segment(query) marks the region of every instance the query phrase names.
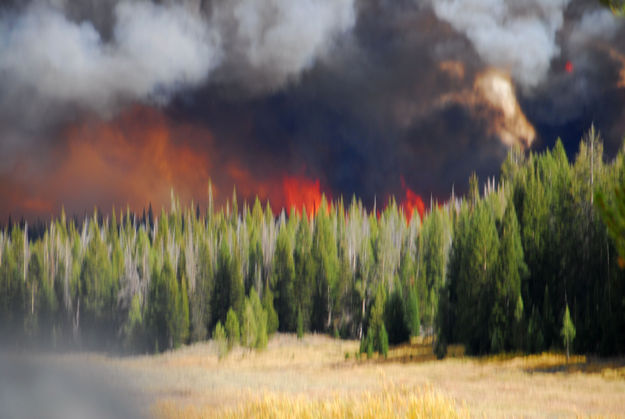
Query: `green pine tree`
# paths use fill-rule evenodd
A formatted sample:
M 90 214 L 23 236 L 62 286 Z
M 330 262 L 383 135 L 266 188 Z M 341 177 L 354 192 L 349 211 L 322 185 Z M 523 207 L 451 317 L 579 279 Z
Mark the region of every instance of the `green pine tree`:
M 567 303 L 563 317 L 562 324 L 561 334 L 566 351 L 567 364 L 569 360 L 570 351 L 570 347 L 574 339 L 575 339 L 576 331 L 575 327 L 571 319 L 568 305 Z
M 228 348 L 231 349 L 234 345 L 239 343 L 241 338 L 240 333 L 240 328 L 238 319 L 236 314 L 231 307 L 228 311 L 225 325 L 225 329 L 227 337 Z

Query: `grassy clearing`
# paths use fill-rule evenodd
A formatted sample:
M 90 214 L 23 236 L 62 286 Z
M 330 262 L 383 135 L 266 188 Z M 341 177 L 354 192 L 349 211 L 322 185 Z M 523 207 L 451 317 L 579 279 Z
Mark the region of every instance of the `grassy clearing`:
M 353 418 L 394 418 L 398 417 L 415 418 L 469 418 L 468 410 L 459 408 L 454 400 L 429 387 L 413 389 L 390 387 L 379 393 L 366 392 L 352 396 L 336 396 L 325 399 L 314 400 L 302 395 L 293 396 L 276 393 L 268 393 L 261 396 L 253 396 L 248 400 L 233 408 L 198 407 L 192 405 L 182 407 L 172 402 L 158 402 L 154 409 L 155 416 L 165 419 L 200 418 L 214 417 L 227 418 L 267 417 L 282 418 L 292 417 L 309 418 L 325 418 L 330 417 Z
M 462 357 L 433 360 L 427 352 L 428 342 L 418 341 L 391 350 L 388 359 L 355 359 L 359 342 L 335 340 L 324 336 L 306 335 L 302 341 L 291 335 L 278 335 L 271 339 L 266 350 L 259 352 L 236 348 L 224 359 L 218 360 L 216 349 L 211 342 L 191 345 L 169 353 L 122 358 L 90 356 L 89 360 L 122 371 L 139 394 L 151 400 L 151 412 L 162 418 L 267 416 L 278 417 L 291 416 L 292 412 L 302 417 L 387 417 L 394 416 L 423 417 L 476 416 L 499 417 L 569 417 L 586 416 L 623 417 L 625 413 L 625 369 L 623 360 L 597 360 L 579 356 L 571 357 L 568 366 L 564 355 L 551 353 L 529 356 L 510 355 L 479 358 Z M 88 355 L 67 355 L 73 357 Z

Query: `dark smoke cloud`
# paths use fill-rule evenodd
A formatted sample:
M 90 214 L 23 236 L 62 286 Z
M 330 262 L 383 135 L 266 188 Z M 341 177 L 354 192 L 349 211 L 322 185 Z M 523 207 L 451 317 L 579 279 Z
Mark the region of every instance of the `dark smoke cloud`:
M 452 187 L 463 192 L 471 170 L 483 177 L 495 175 L 511 143 L 540 148 L 552 145 L 558 135 L 564 138 L 567 149 L 573 153 L 582 134 L 594 121 L 604 135 L 608 152 L 615 153 L 625 132 L 625 24 L 591 0 L 397 0 L 273 0 L 105 1 L 51 0 L 33 2 L 8 2 L 0 16 L 0 137 L 0 187 L 16 197 L 0 211 L 2 217 L 28 199 L 32 208 L 42 207 L 33 184 L 52 173 L 80 173 L 62 168 L 69 146 L 83 140 L 66 132 L 86 119 L 99 118 L 116 126 L 128 116 L 127 107 L 140 103 L 164 114 L 164 121 L 175 126 L 192 126 L 208 135 L 183 135 L 179 129 L 169 129 L 167 151 L 190 150 L 207 161 L 200 171 L 212 177 L 224 198 L 235 182 L 243 195 L 273 196 L 282 176 L 295 175 L 321 180 L 322 188 L 335 196 L 357 194 L 369 204 L 401 192 L 401 175 L 410 187 L 425 196 L 447 197 Z M 171 163 L 165 178 L 179 185 L 191 175 Z M 96 202 L 119 201 L 124 192 L 104 192 Z M 125 163 L 108 168 L 143 179 Z M 139 198 L 136 183 L 131 201 L 152 200 L 149 192 Z M 101 183 L 108 166 L 103 165 L 95 188 L 104 191 Z M 78 197 L 70 210 L 84 210 Z M 139 135 L 140 150 L 150 142 Z

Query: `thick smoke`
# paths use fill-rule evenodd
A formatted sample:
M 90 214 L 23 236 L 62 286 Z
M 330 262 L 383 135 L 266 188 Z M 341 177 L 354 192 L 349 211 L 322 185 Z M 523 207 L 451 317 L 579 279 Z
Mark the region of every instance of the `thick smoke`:
M 313 65 L 316 59 L 326 53 L 337 36 L 349 30 L 354 25 L 355 15 L 353 0 L 308 0 L 295 2 L 287 0 L 238 0 L 216 2 L 205 12 L 192 2 L 159 4 L 146 1 L 103 2 L 108 9 L 88 7 L 78 2 L 51 1 L 46 3 L 34 2 L 24 9 L 6 12 L 0 22 L 0 87 L 5 93 L 4 108 L 12 107 L 24 97 L 29 97 L 29 103 L 49 105 L 74 105 L 105 114 L 117 109 L 119 105 L 135 101 L 164 104 L 174 92 L 195 87 L 210 79 L 212 71 L 223 62 L 221 78 L 254 90 L 276 89 Z M 110 16 L 111 24 L 103 16 Z
M 221 76 L 222 80 L 229 82 L 239 82 L 254 92 L 275 90 L 291 80 L 297 79 L 301 72 L 312 67 L 318 57 L 323 57 L 338 39 L 355 25 L 355 9 L 354 0 L 232 0 L 230 1 L 217 1 L 214 6 L 211 22 L 218 29 L 224 40 L 225 63 Z
M 555 36 L 564 23 L 564 11 L 570 0 L 433 0 L 432 5 L 438 17 L 448 22 L 457 30 L 465 34 L 485 62 L 493 66 L 510 71 L 514 78 L 523 86 L 527 88 L 536 87 L 546 76 L 550 68 L 551 60 L 561 52 Z
M 0 166 L 0 219 L 17 214 L 46 214 L 65 205 L 69 213 L 129 202 L 133 208 L 168 199 L 170 186 L 201 203 L 210 176 L 220 199 L 231 196 L 232 186 L 249 201 L 255 193 L 279 203 L 284 178 L 305 178 L 335 197 L 357 195 L 370 205 L 404 193 L 403 185 L 423 195 L 446 199 L 453 185 L 462 193 L 473 170 L 482 178 L 496 175 L 511 144 L 539 150 L 561 137 L 571 157 L 576 152 L 579 139 L 593 122 L 604 136 L 607 151 L 612 154 L 621 146 L 625 125 L 625 23 L 591 0 L 182 0 L 99 0 L 41 0 L 28 2 L 9 1 L 0 6 Z
M 213 31 L 199 18 L 180 6 L 163 6 L 147 2 L 119 2 L 114 7 L 115 24 L 111 41 L 105 41 L 90 21 L 75 22 L 68 19 L 62 9 L 46 5 L 34 4 L 16 16 L 9 12 L 0 23 L 0 73 L 3 77 L 1 89 L 8 93 L 3 104 L 5 109 L 27 97 L 29 102 L 42 105 L 75 105 L 103 113 L 111 111 L 121 102 L 136 101 L 151 101 L 162 102 L 173 92 L 179 89 L 199 85 L 220 61 L 221 51 L 218 34 Z

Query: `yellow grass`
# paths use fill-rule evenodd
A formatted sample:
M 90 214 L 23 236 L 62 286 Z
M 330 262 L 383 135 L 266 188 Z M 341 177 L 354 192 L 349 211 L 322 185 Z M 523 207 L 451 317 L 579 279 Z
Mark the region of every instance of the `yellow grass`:
M 182 406 L 171 401 L 161 401 L 156 404 L 153 413 L 160 419 L 205 418 L 215 417 L 224 418 L 289 418 L 293 417 L 304 418 L 377 418 L 381 419 L 402 417 L 407 418 L 469 418 L 468 410 L 458 408 L 454 400 L 430 388 L 417 389 L 397 388 L 391 387 L 380 393 L 365 392 L 354 396 L 337 396 L 321 400 L 314 400 L 304 395 L 293 396 L 279 393 L 267 393 L 261 396 L 255 396 L 233 408 L 218 408 L 210 406 L 199 407 L 192 405 Z
M 291 335 L 278 335 L 271 339 L 266 350 L 259 352 L 236 348 L 222 360 L 218 359 L 216 349 L 212 343 L 199 343 L 163 354 L 118 358 L 82 355 L 67 355 L 67 362 L 73 362 L 78 356 L 121 373 L 136 394 L 151 401 L 149 411 L 160 418 L 205 417 L 290 417 L 294 415 L 304 417 L 386 417 L 397 416 L 420 417 L 478 416 L 493 417 L 625 417 L 625 362 L 621 360 L 598 360 L 573 355 L 567 364 L 565 355 L 553 353 L 528 356 L 510 355 L 477 358 L 465 357 L 459 352 L 458 357 L 436 360 L 431 353 L 431 342 L 421 340 L 392 349 L 388 358 L 356 359 L 359 346 L 357 341 L 341 341 L 318 335 L 306 335 L 302 341 Z

